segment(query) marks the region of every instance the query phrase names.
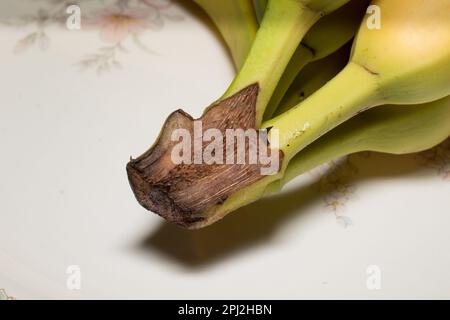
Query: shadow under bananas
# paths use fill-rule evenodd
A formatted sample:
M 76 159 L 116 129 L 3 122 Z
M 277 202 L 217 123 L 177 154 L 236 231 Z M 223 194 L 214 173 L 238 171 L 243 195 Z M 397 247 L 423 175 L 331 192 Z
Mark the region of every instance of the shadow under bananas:
M 160 253 L 189 269 L 199 269 L 233 256 L 261 245 L 268 245 L 270 240 L 283 225 L 288 223 L 302 214 L 307 214 L 309 207 L 323 201 L 324 195 L 319 182 L 324 177 L 321 176 L 309 183 L 289 191 L 284 191 L 279 194 L 266 198 L 242 208 L 230 214 L 220 221 L 206 228 L 194 231 L 182 229 L 174 225 L 164 222 L 153 232 L 138 244 L 138 248 L 145 251 L 155 251 Z M 416 155 L 393 155 L 374 153 L 367 154 L 363 153 L 351 156 L 352 165 L 358 168 L 358 174 L 351 177 L 351 184 L 360 185 L 365 182 L 380 179 L 391 179 L 413 175 L 425 167 L 417 160 Z M 334 216 L 330 210 L 330 217 Z
M 199 230 L 186 230 L 164 221 L 153 234 L 143 240 L 139 245 L 140 249 L 151 250 L 156 250 L 169 256 L 187 267 L 196 268 L 203 267 L 226 257 L 249 249 L 260 243 L 266 243 L 282 223 L 299 211 L 306 212 L 308 204 L 318 199 L 320 195 L 317 188 L 301 188 L 301 189 L 264 199 L 240 209 L 230 214 L 225 218 L 210 226 Z

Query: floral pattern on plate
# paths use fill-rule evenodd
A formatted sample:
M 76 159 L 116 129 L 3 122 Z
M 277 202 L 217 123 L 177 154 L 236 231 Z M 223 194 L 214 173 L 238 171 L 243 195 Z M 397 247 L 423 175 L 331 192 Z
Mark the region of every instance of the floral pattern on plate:
M 82 29 L 99 29 L 99 40 L 101 44 L 97 52 L 85 55 L 77 64 L 82 69 L 94 69 L 100 74 L 115 68 L 120 68 L 122 64 L 119 60 L 120 54 L 128 53 L 128 47 L 133 46 L 150 54 L 155 53 L 141 40 L 141 36 L 144 32 L 161 30 L 167 21 L 177 22 L 182 21 L 183 17 L 171 11 L 172 5 L 172 0 L 122 0 L 106 1 L 96 0 L 97 8 L 89 8 L 86 13 L 81 5 L 82 15 Z M 33 30 L 18 40 L 14 48 L 14 53 L 19 54 L 33 48 L 38 48 L 44 51 L 50 46 L 51 38 L 49 29 L 51 25 L 65 26 L 68 16 L 66 11 L 69 6 L 74 5 L 74 1 L 41 0 L 42 5 L 35 14 L 16 17 L 6 20 L 0 21 L 3 24 L 15 27 L 32 26 Z

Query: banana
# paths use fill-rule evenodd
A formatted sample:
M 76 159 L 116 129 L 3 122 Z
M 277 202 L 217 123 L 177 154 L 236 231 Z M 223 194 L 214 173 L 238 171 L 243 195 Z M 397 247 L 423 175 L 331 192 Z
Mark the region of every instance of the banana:
M 236 209 L 259 199 L 273 188 L 277 189 L 290 179 L 314 165 L 331 158 L 314 152 L 309 153 L 314 160 L 302 162 L 303 152 L 298 152 L 333 128 L 368 108 L 386 104 L 405 105 L 400 110 L 416 110 L 416 118 L 423 113 L 422 109 L 411 105 L 427 103 L 450 95 L 450 36 L 447 31 L 450 26 L 449 12 L 450 2 L 443 0 L 424 1 L 418 0 L 411 0 L 407 2 L 400 0 L 377 0 L 372 3 L 379 6 L 383 13 L 382 30 L 368 30 L 366 16 L 358 32 L 353 48 L 350 61 L 340 73 L 323 87 L 294 108 L 273 119 L 263 123 L 263 127 L 279 130 L 280 148 L 284 154 L 283 167 L 277 175 L 266 177 L 242 189 L 232 195 L 220 206 L 212 208 L 204 213 L 205 219 L 190 226 L 194 228 L 203 227 L 220 219 Z M 430 141 L 421 145 L 416 145 L 417 149 L 431 147 L 448 134 L 448 118 L 438 114 L 437 118 L 442 117 L 442 131 L 437 133 L 431 130 Z M 395 148 L 376 148 L 374 143 L 372 149 L 395 152 Z M 430 120 L 424 129 L 432 125 L 434 120 Z M 415 151 L 412 147 L 401 152 Z M 418 125 L 416 121 L 412 131 L 416 130 Z M 400 131 L 406 127 L 399 125 Z
M 420 152 L 431 148 L 439 144 L 450 136 L 450 96 L 427 104 L 409 106 L 389 105 L 369 110 L 342 124 L 314 142 L 291 160 L 282 179 L 269 186 L 265 193 L 270 194 L 277 191 L 288 182 L 298 176 L 320 165 L 349 154 L 365 151 L 372 151 L 393 154 L 404 154 Z
M 280 165 L 276 174 L 269 176 L 260 176 L 258 166 L 240 165 L 175 164 L 169 157 L 175 143 L 169 139 L 174 130 L 181 128 L 190 133 L 195 131 L 195 120 L 180 109 L 169 116 L 157 141 L 153 147 L 137 159 L 131 159 L 127 167 L 130 184 L 140 204 L 146 208 L 181 226 L 193 229 L 207 226 L 240 207 L 261 198 L 271 186 L 281 186 L 284 180 L 301 172 L 305 166 L 301 161 L 304 149 L 333 129 L 367 109 L 383 105 L 405 105 L 400 110 L 422 115 L 421 109 L 411 105 L 428 103 L 450 95 L 450 21 L 449 16 L 450 4 L 449 0 L 375 0 L 372 4 L 379 7 L 382 13 L 382 30 L 372 30 L 368 28 L 368 16 L 363 20 L 356 37 L 349 62 L 341 72 L 319 90 L 298 105 L 273 119 L 261 123 L 265 109 L 285 69 L 303 37 L 313 24 L 323 16 L 337 9 L 348 1 L 304 0 L 269 0 L 262 23 L 248 56 L 235 79 L 223 97 L 207 109 L 200 119 L 206 128 L 218 128 L 220 133 L 228 129 L 268 128 L 270 142 L 279 134 L 279 153 Z M 428 130 L 430 139 L 421 144 L 412 143 L 410 149 L 396 149 L 385 142 L 379 145 L 387 151 L 405 152 L 426 147 L 435 143 L 446 134 L 448 119 L 440 131 L 435 128 Z M 383 114 L 384 108 L 367 111 L 374 119 L 388 117 L 393 110 Z M 362 130 L 379 134 L 391 126 L 380 125 L 377 130 Z M 407 126 L 404 122 L 397 124 L 398 136 Z M 407 120 L 409 116 L 392 114 L 392 119 Z M 378 148 L 377 143 L 373 142 L 365 148 Z M 320 154 L 317 162 L 328 158 Z M 335 142 L 331 142 L 333 149 L 339 145 Z M 434 109 L 427 104 L 427 112 Z M 445 119 L 445 111 L 438 116 Z M 363 114 L 354 119 L 363 119 Z
M 430 149 L 450 137 L 450 95 L 439 100 L 419 105 L 387 105 L 372 109 L 360 114 L 332 130 L 308 146 L 294 157 L 289 163 L 283 175 L 277 179 L 269 178 L 265 181 L 260 181 L 256 184 L 231 197 L 229 201 L 225 202 L 223 207 L 215 212 L 210 221 L 214 222 L 237 208 L 258 200 L 263 197 L 279 192 L 286 184 L 300 175 L 320 165 L 346 155 L 364 151 L 372 151 L 393 154 L 410 154 Z M 200 228 L 208 225 L 210 223 L 202 223 L 192 227 Z
M 270 117 L 277 107 L 295 77 L 306 64 L 321 59 L 334 52 L 351 39 L 355 34 L 369 3 L 369 0 L 351 0 L 351 1 L 319 21 L 305 36 L 302 42 L 295 52 L 282 77 L 279 82 L 267 108 L 266 116 Z M 251 7 L 252 0 L 193 0 L 208 14 L 223 36 L 232 55 L 236 68 L 239 69 L 252 44 L 255 37 L 258 25 Z M 255 12 L 261 19 L 268 0 L 256 0 L 255 5 Z
M 206 12 L 218 29 L 225 41 L 230 51 L 236 69 L 239 69 L 246 57 L 250 49 L 259 26 L 254 12 L 252 0 L 192 0 L 196 3 Z
M 264 115 L 264 119 L 270 119 L 276 110 L 289 87 L 302 69 L 308 64 L 323 58 L 331 54 L 340 48 L 352 39 L 355 35 L 365 14 L 370 1 L 368 0 L 349 0 L 351 1 L 322 19 L 311 28 L 304 38 L 292 57 L 271 98 Z
M 269 0 L 253 0 L 255 10 L 258 21 L 259 22 L 261 22 L 263 18 L 265 9 L 267 5 L 267 1 Z
M 336 10 L 348 2 L 348 0 L 269 0 L 260 27 L 248 56 L 234 80 L 220 100 L 228 98 L 237 94 L 249 86 L 257 85 L 258 91 L 256 105 L 256 128 L 261 124 L 265 110 L 274 91 L 291 58 L 303 38 L 311 27 L 324 16 Z
M 285 164 L 306 146 L 333 128 L 357 114 L 367 109 L 385 104 L 421 104 L 442 98 L 450 94 L 450 20 L 450 2 L 446 0 L 411 0 L 406 2 L 402 0 L 376 0 L 372 3 L 379 7 L 383 15 L 381 30 L 372 30 L 367 27 L 367 16 L 362 24 L 355 40 L 349 64 L 334 78 L 310 97 L 292 109 L 262 125 L 278 129 L 280 136 L 280 148 L 286 157 Z
M 127 172 L 130 185 L 138 202 L 144 207 L 162 216 L 171 221 L 187 228 L 193 228 L 212 223 L 228 210 L 228 201 L 237 191 L 265 180 L 261 174 L 264 165 L 260 162 L 256 164 L 230 165 L 219 163 L 212 165 L 196 160 L 189 164 L 175 163 L 172 158 L 172 151 L 176 144 L 172 139 L 173 131 L 181 129 L 191 135 L 195 135 L 197 125 L 201 122 L 201 130 L 211 128 L 220 132 L 223 140 L 228 129 L 256 129 L 260 128 L 264 112 L 276 86 L 292 56 L 306 33 L 318 20 L 342 6 L 350 0 L 269 0 L 258 32 L 248 55 L 234 80 L 221 98 L 206 109 L 201 118 L 196 120 L 181 110 L 176 111 L 169 116 L 155 144 L 146 152 L 136 159 L 131 159 L 127 165 Z M 275 150 L 278 162 L 283 160 L 283 155 Z M 194 142 L 203 142 L 194 137 Z
M 351 49 L 351 41 L 334 53 L 322 59 L 312 62 L 305 67 L 296 78 L 291 85 L 276 110 L 275 116 L 281 114 L 288 110 L 302 101 L 306 99 L 323 86 L 340 72 L 346 65 L 348 63 Z

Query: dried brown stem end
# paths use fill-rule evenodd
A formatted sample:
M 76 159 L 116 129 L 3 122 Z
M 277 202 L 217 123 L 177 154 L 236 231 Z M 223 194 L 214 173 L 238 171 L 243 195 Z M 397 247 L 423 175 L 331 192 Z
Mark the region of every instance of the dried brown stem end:
M 158 139 L 152 148 L 138 158 L 130 161 L 127 166 L 128 177 L 132 189 L 138 201 L 143 207 L 156 213 L 168 220 L 186 228 L 190 228 L 196 224 L 207 225 L 208 218 L 213 220 L 210 209 L 221 204 L 231 195 L 263 178 L 260 170 L 261 164 L 227 164 L 174 164 L 171 157 L 172 149 L 178 142 L 170 141 L 173 130 L 180 128 L 188 129 L 193 134 L 194 118 L 179 109 L 171 114 L 166 121 Z M 220 130 L 225 138 L 225 129 L 256 129 L 256 103 L 260 87 L 255 83 L 234 95 L 211 106 L 201 118 L 203 132 L 210 128 L 215 128 Z M 279 160 L 281 165 L 282 155 L 280 151 Z

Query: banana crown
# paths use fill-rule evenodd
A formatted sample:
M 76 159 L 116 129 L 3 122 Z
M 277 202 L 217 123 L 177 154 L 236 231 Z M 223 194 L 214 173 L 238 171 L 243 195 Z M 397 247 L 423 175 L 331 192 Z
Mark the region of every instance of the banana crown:
M 371 3 L 380 7 L 381 19 L 381 29 L 369 29 L 367 21 L 371 16 L 366 17 L 359 30 L 352 52 L 351 61 L 361 66 L 378 78 L 378 82 L 382 89 L 384 102 L 399 104 L 423 103 L 442 98 L 450 94 L 450 0 L 408 0 L 406 5 L 405 0 L 376 0 Z

